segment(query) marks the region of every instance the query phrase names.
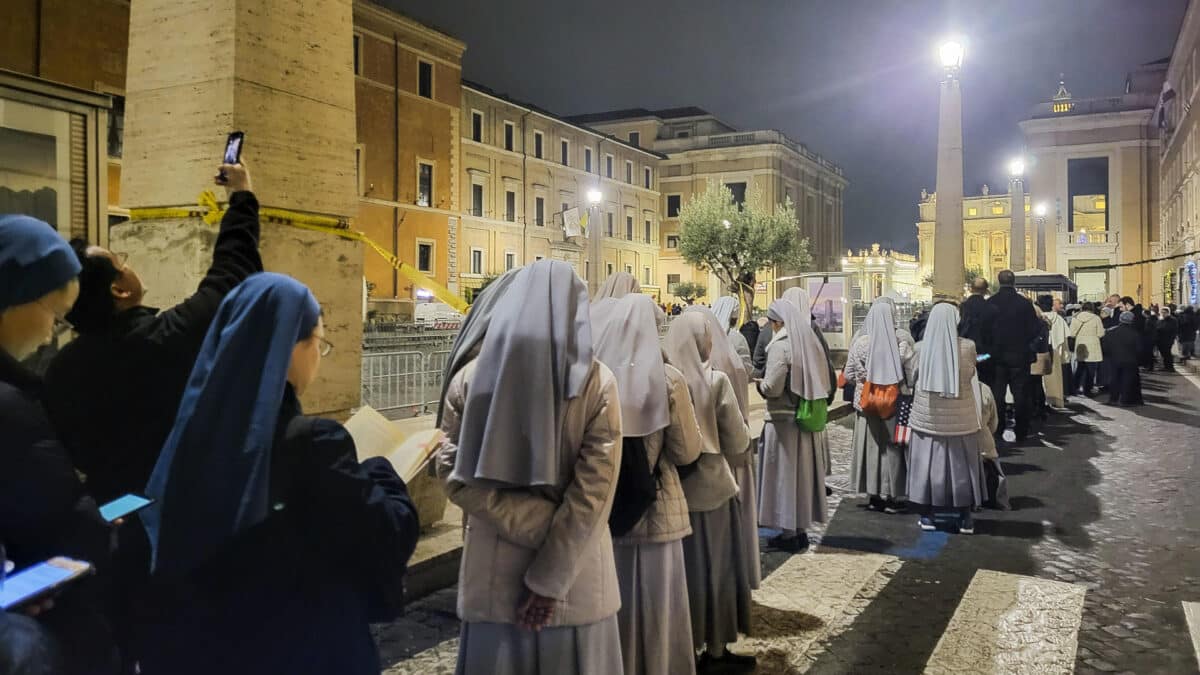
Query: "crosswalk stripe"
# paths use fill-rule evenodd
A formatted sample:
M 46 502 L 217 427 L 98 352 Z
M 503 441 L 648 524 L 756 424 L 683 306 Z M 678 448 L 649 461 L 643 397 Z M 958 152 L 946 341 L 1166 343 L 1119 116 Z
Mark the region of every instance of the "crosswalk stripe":
M 1196 656 L 1198 668 L 1200 665 L 1200 602 L 1182 602 L 1183 608 L 1188 626 L 1191 639 Z
M 987 570 L 978 570 L 926 665 L 926 675 L 945 675 L 970 671 L 1000 674 L 1037 673 L 1072 673 L 1075 665 L 1078 636 L 1086 588 L 1072 584 Z
M 847 616 L 847 608 L 863 588 L 886 566 L 896 569 L 903 563 L 896 556 L 822 548 L 819 552 L 792 556 L 763 581 L 759 590 L 753 592 L 752 627 L 756 636 L 744 638 L 731 647 L 734 652 L 758 655 L 759 661 L 758 672 L 802 672 L 807 669 L 806 651 L 817 641 L 845 629 L 852 622 L 853 616 Z

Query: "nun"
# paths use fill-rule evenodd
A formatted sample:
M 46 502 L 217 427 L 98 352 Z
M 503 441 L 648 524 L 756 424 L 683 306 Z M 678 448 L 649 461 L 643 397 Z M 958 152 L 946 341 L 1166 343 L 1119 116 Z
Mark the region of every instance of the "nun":
M 974 341 L 957 336 L 958 310 L 953 304 L 941 303 L 932 307 L 918 351 L 916 389 L 910 417 L 912 436 L 909 449 L 908 500 L 922 508 L 918 523 L 922 530 L 935 530 L 934 515 L 936 511 L 953 511 L 958 518 L 960 534 L 974 534 L 972 510 L 984 502 L 980 449 L 977 436 L 981 426 L 971 382 L 976 375 Z
M 850 481 L 852 491 L 868 494 L 868 509 L 894 514 L 902 512 L 906 508 L 907 476 L 905 449 L 892 441 L 896 420 L 895 416 L 885 419 L 864 412 L 860 403 L 865 382 L 883 386 L 898 385 L 900 395 L 911 395 L 910 383 L 915 382 L 914 373 L 916 356 L 915 345 L 899 336 L 895 326 L 892 303 L 876 299 L 868 312 L 863 328 L 851 343 L 844 372 L 847 381 L 856 383 L 854 400 L 855 416 Z
M 738 316 L 740 305 L 737 299 L 731 296 L 724 296 L 719 298 L 713 303 L 712 310 L 721 326 L 725 328 L 727 339 L 741 361 L 748 376 L 753 370 L 753 362 L 749 344 L 746 338 L 737 327 Z
M 757 589 L 761 582 L 761 563 L 758 531 L 757 480 L 754 461 L 754 446 L 753 438 L 744 452 L 738 453 L 735 448 L 723 449 L 733 471 L 739 490 L 736 498 L 740 514 L 742 533 L 740 554 L 750 575 L 751 589 Z M 739 332 L 727 330 L 728 321 L 723 321 L 709 308 L 694 306 L 684 311 L 699 313 L 705 317 L 713 343 L 709 361 L 713 369 L 725 374 L 733 385 L 744 423 L 749 427 L 749 376 L 728 335 L 732 332 L 740 337 Z
M 812 301 L 808 292 L 800 287 L 791 287 L 784 292 L 783 299 L 790 302 L 799 308 L 800 316 L 808 319 L 812 332 L 816 337 L 821 347 L 829 382 L 832 383 L 829 394 L 826 398 L 827 404 L 832 405 L 836 397 L 837 374 L 832 361 L 830 350 L 821 330 L 813 317 L 811 307 Z M 827 443 L 823 445 L 825 475 L 829 476 L 832 471 L 832 464 L 829 447 Z M 833 493 L 829 487 L 824 487 L 825 495 L 829 496 Z
M 832 386 L 823 350 L 807 316 L 792 302 L 782 299 L 773 302 L 768 310 L 772 333 L 765 373 L 758 386 L 767 408 L 761 443 L 762 448 L 759 521 L 761 526 L 778 530 L 782 533 L 768 542 L 773 548 L 791 552 L 799 552 L 809 548 L 807 530 L 813 522 L 826 522 L 827 503 L 824 482 L 828 452 L 826 431 L 810 432 L 802 429 L 795 419 L 801 400 L 827 399 Z
M 744 534 L 737 496 L 738 486 L 731 467 L 742 465 L 750 436 L 730 377 L 713 366 L 720 343 L 714 340 L 712 324 L 704 313 L 689 310 L 676 318 L 667 332 L 664 349 L 669 363 L 683 373 L 694 406 L 701 437 L 700 457 L 682 473 L 692 532 L 683 542 L 694 648 L 698 652 L 697 669 L 718 668 L 753 669 L 756 659 L 729 652 L 726 647 L 750 630 L 751 577 L 742 554 Z
M 544 260 L 518 270 L 482 309 L 485 313 L 475 317 L 469 339 L 458 340 L 448 362 L 456 365 L 439 415 L 446 439 L 436 455 L 436 470 L 450 500 L 462 508 L 467 520 L 460 571 L 457 611 L 462 622 L 457 667 L 459 675 L 482 673 L 505 675 L 619 675 L 624 672 L 617 615 L 621 600 L 609 522 L 622 456 L 621 409 L 616 380 L 608 367 L 595 360 L 586 287 L 567 262 Z M 542 399 L 530 406 L 531 393 Z
M 625 272 L 617 272 L 607 277 L 592 299 L 593 302 L 606 298 L 618 299 L 630 294 L 641 294 L 641 285 L 632 274 Z
M 281 274 L 261 273 L 250 276 L 223 300 L 207 332 L 170 432 L 145 491 L 157 502 L 143 513 L 142 521 L 151 544 L 151 606 L 141 630 L 143 670 L 153 673 L 378 673 L 382 666 L 368 624 L 395 619 L 402 605 L 404 571 L 418 537 L 418 518 L 403 481 L 385 458 L 357 461 L 354 440 L 337 421 L 303 415 L 300 398 L 317 377 L 322 358 L 331 350 L 317 301 L 306 286 Z
M 17 619 L 6 623 L 4 635 L 13 638 L 22 632 L 53 648 L 47 659 L 64 661 L 52 673 L 115 673 L 119 667 L 110 623 L 106 620 L 102 601 L 109 575 L 111 527 L 100 515 L 49 420 L 42 397 L 42 380 L 22 363 L 42 345 L 71 329 L 64 318 L 77 299 L 80 265 L 72 249 L 49 224 L 25 215 L 0 215 L 0 439 L 0 541 L 16 572 L 59 555 L 90 562 L 100 573 L 68 589 L 56 598 L 54 608 L 37 616 L 37 625 Z
M 621 601 L 618 617 L 625 675 L 686 674 L 695 673 L 695 657 L 691 647 L 692 635 L 682 540 L 692 532 L 687 503 L 676 467 L 692 464 L 700 457 L 701 439 L 686 380 L 680 371 L 665 363 L 660 349 L 654 302 L 649 296 L 637 294 L 610 301 L 615 305 L 603 320 L 592 319 L 592 333 L 596 359 L 608 367 L 616 378 L 622 418 L 623 445 L 642 444 L 657 485 L 656 498 L 629 531 L 612 531 Z

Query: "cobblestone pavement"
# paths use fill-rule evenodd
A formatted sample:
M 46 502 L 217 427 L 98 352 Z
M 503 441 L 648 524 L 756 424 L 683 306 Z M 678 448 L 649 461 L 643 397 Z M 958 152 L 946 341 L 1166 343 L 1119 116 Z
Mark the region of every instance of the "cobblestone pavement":
M 759 673 L 1165 673 L 1197 673 L 1197 660 L 1181 603 L 1200 601 L 1200 461 L 1200 380 L 1157 374 L 1144 378 L 1147 406 L 1121 409 L 1078 397 L 1043 425 L 1036 440 L 1000 450 L 1014 510 L 978 513 L 975 536 L 919 531 L 912 515 L 889 516 L 865 510 L 865 499 L 837 490 L 830 502 L 831 523 L 813 532 L 814 551 L 797 556 L 765 551 L 763 588 L 755 594 L 754 635 L 733 646 L 737 652 L 759 654 Z M 453 673 L 459 625 L 454 615 L 454 589 L 447 589 L 414 604 L 403 619 L 375 630 L 389 675 Z M 848 420 L 830 428 L 833 473 L 828 482 L 837 489 L 847 485 L 850 433 Z

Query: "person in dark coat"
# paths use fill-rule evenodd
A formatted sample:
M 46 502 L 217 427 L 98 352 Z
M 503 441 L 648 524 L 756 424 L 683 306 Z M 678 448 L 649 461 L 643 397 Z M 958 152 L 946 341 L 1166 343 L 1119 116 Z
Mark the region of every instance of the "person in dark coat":
M 1200 321 L 1194 307 L 1189 305 L 1183 309 L 1179 321 L 1179 335 L 1178 337 L 1181 349 L 1181 360 L 1184 362 L 1194 357 L 1195 343 L 1198 329 L 1200 329 Z
M 0 612 L 0 673 L 7 675 L 55 675 L 64 671 L 66 667 L 62 662 L 61 656 L 62 650 L 40 624 L 34 619 L 15 613 Z
M 385 458 L 357 461 L 354 440 L 337 421 L 303 416 L 299 398 L 316 377 L 322 355 L 329 351 L 317 301 L 305 286 L 287 276 L 265 273 L 252 276 L 226 297 L 209 329 L 171 431 L 147 486 L 147 494 L 158 501 L 142 517 L 152 546 L 153 621 L 146 621 L 143 666 L 147 674 L 258 673 L 377 675 L 382 668 L 368 623 L 395 619 L 400 607 L 403 575 L 418 538 L 418 518 L 405 484 Z
M 1141 337 L 1134 326 L 1136 318 L 1132 312 L 1126 311 L 1120 315 L 1118 326 L 1107 331 L 1102 339 L 1102 347 L 1106 360 L 1111 358 L 1112 377 L 1109 388 L 1109 403 L 1119 405 L 1139 405 L 1143 403 L 1139 367 L 1139 347 L 1141 343 Z
M 1173 350 L 1175 342 L 1179 334 L 1179 323 L 1169 306 L 1160 310 L 1160 318 L 1157 325 L 1155 335 L 1156 346 L 1162 360 L 1164 371 L 1174 371 L 1174 363 Z
M 752 349 L 756 349 L 758 340 L 761 330 L 757 320 L 750 317 L 748 312 L 748 320 L 740 327 L 739 331 L 747 341 L 747 345 L 751 346 Z
M 960 311 L 959 337 L 974 340 L 978 355 L 991 354 L 994 348 L 993 342 L 996 331 L 996 320 L 999 314 L 998 308 L 989 303 L 986 298 L 989 288 L 988 280 L 980 277 L 973 281 L 970 295 L 962 304 Z M 988 359 L 977 365 L 977 374 L 981 382 L 991 386 L 995 379 L 995 364 Z
M 110 627 L 102 610 L 110 557 L 112 528 L 100 515 L 95 501 L 88 495 L 48 419 L 42 403 L 42 381 L 19 363 L 56 334 L 69 328 L 64 318 L 77 297 L 79 265 L 70 247 L 49 224 L 29 217 L 13 215 L 0 217 L 0 440 L 0 537 L 17 571 L 59 555 L 91 563 L 100 574 L 66 588 L 51 610 L 38 614 L 38 621 L 61 647 L 61 657 L 67 662 L 61 673 L 116 673 L 117 657 Z
M 995 368 L 995 379 L 991 387 L 999 410 L 1003 412 L 1007 391 L 1011 389 L 1015 410 L 1015 433 L 1019 442 L 1028 435 L 1031 413 L 1031 398 L 1026 390 L 1030 385 L 1030 365 L 1035 358 L 1033 345 L 1042 328 L 1041 321 L 1030 300 L 1017 293 L 1015 287 L 1015 274 L 1009 270 L 1003 270 L 998 274 L 999 290 L 987 302 L 997 309 L 992 346 L 992 360 Z

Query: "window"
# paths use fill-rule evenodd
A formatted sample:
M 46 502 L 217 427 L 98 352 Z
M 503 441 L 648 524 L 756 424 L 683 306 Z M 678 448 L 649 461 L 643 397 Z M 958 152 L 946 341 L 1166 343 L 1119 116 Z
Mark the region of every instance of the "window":
M 991 215 L 1004 215 L 1004 207 L 998 204 L 991 206 Z
M 422 61 L 418 61 L 418 94 L 423 97 L 428 98 L 432 98 L 433 80 L 433 67 L 432 63 Z
M 643 285 L 651 285 L 651 267 L 643 267 Z
M 479 275 L 483 274 L 483 250 L 478 248 L 471 248 L 471 274 Z
M 433 189 L 433 165 L 425 162 L 418 162 L 418 176 L 417 205 L 428 207 L 432 205 L 433 199 L 432 191 Z
M 561 204 L 560 214 L 565 212 L 569 209 L 569 205 L 566 201 Z
M 592 148 L 584 148 L 584 155 L 585 171 L 590 173 L 592 169 Z
M 731 192 L 733 196 L 733 203 L 736 204 L 740 211 L 743 206 L 745 201 L 747 184 L 744 182 L 736 182 L 732 183 L 727 183 L 726 186 Z
M 1095 209 L 1099 211 L 1106 211 L 1106 198 L 1097 198 L 1094 203 Z
M 652 224 L 650 220 L 646 220 L 644 223 L 644 243 L 651 244 L 652 234 Z
M 570 149 L 569 141 L 565 140 L 560 140 L 560 160 L 562 165 L 566 166 L 570 165 L 569 161 Z
M 538 255 L 536 256 L 535 257 L 535 262 L 544 260 L 544 256 Z
M 361 74 L 362 54 L 362 40 L 360 34 L 353 34 L 353 73 L 357 75 Z
M 433 273 L 434 261 L 433 263 L 434 249 L 434 244 L 431 242 L 418 241 L 417 246 L 417 266 L 419 271 L 425 273 Z
M 688 138 L 691 134 L 687 131 L 677 131 L 675 135 L 675 138 Z
M 612 275 L 614 271 L 614 267 L 613 263 L 606 263 L 606 273 L 607 277 Z
M 1031 210 L 1031 203 L 1027 202 L 1026 202 L 1024 206 L 1024 211 L 1028 214 Z
M 674 294 L 677 286 L 680 282 L 680 274 L 667 274 L 667 289 L 668 293 Z
M 472 184 L 472 198 L 471 215 L 478 217 L 482 217 L 483 213 L 484 191 L 483 185 L 477 184 Z
M 666 249 L 678 249 L 679 239 L 678 235 L 668 235 L 666 238 Z
M 978 209 L 974 207 L 969 207 L 967 210 L 967 215 L 970 216 L 977 216 L 978 214 Z
M 675 218 L 679 216 L 681 205 L 681 195 L 667 195 L 667 218 Z
M 606 236 L 610 237 L 614 237 L 614 214 L 611 212 L 607 212 L 607 223 Z
M 535 197 L 535 225 L 544 226 L 545 199 L 542 197 Z
M 633 269 L 633 265 L 629 264 L 625 264 L 625 272 L 628 274 L 632 275 L 634 270 Z
M 969 243 L 969 249 L 972 254 L 978 252 L 978 243 L 979 243 L 977 239 L 972 237 Z
M 513 270 L 515 266 L 515 253 L 510 251 L 506 251 L 504 261 L 505 259 L 505 271 Z
M 115 158 L 121 158 L 123 150 L 123 138 L 125 107 L 125 96 L 112 95 L 112 108 L 109 112 L 108 123 L 108 134 L 107 143 L 109 156 Z
M 629 133 L 629 143 L 634 146 L 640 146 L 640 133 L 635 131 Z
M 627 160 L 625 164 L 625 182 L 629 184 L 633 184 L 633 162 Z
M 650 189 L 652 185 L 652 170 L 648 167 L 644 167 L 644 188 Z
M 613 176 L 613 163 L 614 159 L 612 155 L 606 155 L 605 159 L 606 161 L 606 177 L 611 179 Z
M 362 176 L 363 178 L 363 146 L 360 144 L 355 146 L 355 163 L 356 185 L 357 194 L 361 195 L 365 194 L 363 187 Z
M 626 239 L 629 241 L 633 241 L 634 236 L 634 219 L 632 215 L 627 216 L 626 229 Z
M 483 138 L 483 113 L 478 111 L 472 111 L 472 140 L 478 142 L 482 142 Z
M 544 138 L 542 133 L 534 131 L 534 156 L 537 158 L 543 158 L 543 142 Z
M 513 191 L 506 191 L 505 196 L 505 220 L 509 222 L 516 222 L 516 193 Z
M 584 279 L 589 280 L 591 274 L 590 265 L 590 261 L 585 261 L 584 266 Z
M 514 151 L 514 141 L 515 127 L 512 122 L 504 121 L 504 149 L 508 151 Z

